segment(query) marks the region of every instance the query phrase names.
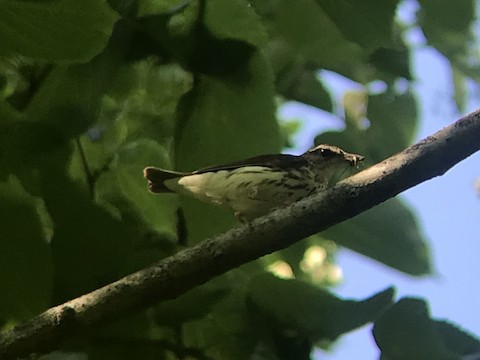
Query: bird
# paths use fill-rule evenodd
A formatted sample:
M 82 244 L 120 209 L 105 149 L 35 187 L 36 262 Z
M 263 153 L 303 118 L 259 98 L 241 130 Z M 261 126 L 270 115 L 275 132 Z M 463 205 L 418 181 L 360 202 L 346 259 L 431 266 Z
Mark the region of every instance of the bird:
M 268 154 L 219 165 L 212 166 L 189 172 L 181 172 L 163 169 L 151 166 L 144 168 L 144 176 L 148 181 L 148 189 L 154 193 L 175 193 L 190 196 L 199 200 L 233 210 L 236 217 L 242 222 L 249 222 L 272 211 L 277 208 L 285 207 L 316 192 L 321 191 L 334 184 L 348 167 L 355 167 L 364 160 L 364 156 L 347 152 L 334 145 L 321 144 L 300 155 L 280 154 Z

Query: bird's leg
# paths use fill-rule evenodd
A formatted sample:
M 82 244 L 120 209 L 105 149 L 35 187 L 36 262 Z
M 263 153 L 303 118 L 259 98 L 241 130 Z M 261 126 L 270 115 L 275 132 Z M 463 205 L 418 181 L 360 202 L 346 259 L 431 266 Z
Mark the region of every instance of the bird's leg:
M 248 222 L 246 218 L 238 211 L 235 211 L 234 214 L 237 219 L 238 220 L 243 223 L 247 223 Z

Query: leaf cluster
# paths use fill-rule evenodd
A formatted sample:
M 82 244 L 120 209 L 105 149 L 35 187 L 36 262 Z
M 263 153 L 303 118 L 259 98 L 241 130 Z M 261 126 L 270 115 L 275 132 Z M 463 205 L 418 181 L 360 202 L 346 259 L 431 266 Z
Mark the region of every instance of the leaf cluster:
M 173 195 L 154 196 L 147 192 L 141 169 L 148 165 L 187 170 L 265 153 L 280 152 L 286 142 L 275 114 L 279 104 L 294 100 L 335 114 L 346 125 L 343 131 L 318 134 L 316 142 L 332 143 L 367 156 L 372 164 L 404 148 L 412 142 L 417 124 L 417 103 L 411 90 L 410 45 L 403 40 L 408 27 L 396 16 L 400 1 L 256 0 L 113 0 L 107 1 L 88 0 L 2 1 L 0 16 L 0 323 L 7 328 L 52 306 L 99 287 L 235 225 L 235 218 L 219 209 Z M 333 341 L 342 334 L 379 318 L 373 333 L 385 359 L 453 359 L 479 350 L 477 341 L 447 323 L 431 320 L 420 300 L 404 300 L 393 306 L 393 289 L 388 289 L 362 301 L 341 300 L 320 286 L 335 282 L 333 241 L 410 275 L 425 275 L 431 271 L 429 250 L 410 207 L 396 198 L 345 223 L 280 252 L 241 267 L 173 300 L 62 345 L 62 350 L 87 353 L 90 359 L 163 359 L 186 358 L 209 359 L 308 359 L 313 345 Z M 459 107 L 465 102 L 464 86 L 468 78 L 478 79 L 478 70 L 469 57 L 474 2 L 465 1 L 453 11 L 448 1 L 421 1 L 417 21 L 429 44 L 443 53 L 455 69 L 456 101 Z M 339 105 L 318 75 L 326 69 L 359 83 L 363 90 L 346 94 Z M 409 336 L 418 314 L 427 334 L 418 353 Z M 296 276 L 296 280 L 282 280 L 265 273 L 279 264 Z M 383 82 L 385 90 L 377 94 L 368 90 L 374 82 Z M 312 249 L 327 255 L 307 265 Z M 401 332 L 391 336 L 401 317 Z M 456 12 L 458 18 L 444 15 Z

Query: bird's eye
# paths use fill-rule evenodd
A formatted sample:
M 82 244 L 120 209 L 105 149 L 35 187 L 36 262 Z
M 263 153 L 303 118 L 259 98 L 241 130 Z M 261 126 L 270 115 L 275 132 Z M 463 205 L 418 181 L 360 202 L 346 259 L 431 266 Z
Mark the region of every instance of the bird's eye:
M 321 153 L 323 157 L 327 158 L 331 158 L 335 156 L 336 154 L 335 152 L 329 149 L 323 148 L 324 149 L 320 149 L 320 153 Z

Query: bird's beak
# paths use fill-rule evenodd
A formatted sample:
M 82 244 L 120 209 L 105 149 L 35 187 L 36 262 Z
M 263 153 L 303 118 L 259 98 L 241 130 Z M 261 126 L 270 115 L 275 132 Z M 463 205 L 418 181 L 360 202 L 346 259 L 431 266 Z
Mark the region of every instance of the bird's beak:
M 352 167 L 357 166 L 359 162 L 363 161 L 366 158 L 363 156 L 358 154 L 346 153 L 345 154 L 345 160 L 349 162 L 349 163 Z

